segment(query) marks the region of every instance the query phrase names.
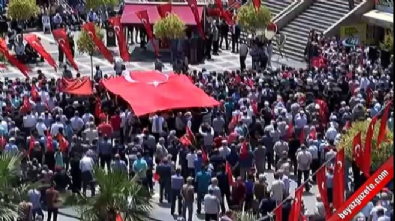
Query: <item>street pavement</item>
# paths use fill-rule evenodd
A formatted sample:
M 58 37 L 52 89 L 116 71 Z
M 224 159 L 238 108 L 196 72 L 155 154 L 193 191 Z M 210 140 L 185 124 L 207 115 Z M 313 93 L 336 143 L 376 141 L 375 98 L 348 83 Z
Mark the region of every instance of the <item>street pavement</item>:
M 200 71 L 204 68 L 209 71 L 216 71 L 235 70 L 239 69 L 239 58 L 238 54 L 231 53 L 230 51 L 222 50 L 218 56 L 213 56 L 213 61 L 207 61 L 203 64 L 195 65 L 190 65 L 190 69 Z M 131 71 L 144 70 L 154 70 L 155 55 L 151 52 L 142 51 L 137 46 L 131 46 L 131 62 L 125 62 L 126 69 Z M 155 220 L 168 221 L 175 219 L 170 213 L 170 204 L 159 204 L 159 187 L 157 183 L 155 186 L 155 193 L 152 198 L 154 207 L 151 213 L 151 217 Z M 44 47 L 52 56 L 58 62 L 58 47 L 51 34 L 44 34 L 41 32 L 34 32 L 40 38 Z M 48 78 L 57 78 L 62 76 L 61 68 L 56 72 L 53 67 L 49 66 L 46 62 L 42 62 L 35 65 L 30 65 L 32 71 L 31 76 L 37 76 L 37 70 L 41 70 Z M 87 54 L 82 54 L 77 51 L 75 55 L 75 60 L 79 68 L 79 73 L 83 76 L 91 76 L 91 65 L 90 58 Z M 280 58 L 276 55 L 273 55 L 272 62 L 272 67 L 278 67 L 283 64 L 297 68 L 306 68 L 305 64 L 296 61 Z M 104 74 L 113 75 L 113 65 L 100 56 L 93 56 L 93 67 L 99 65 Z M 59 212 L 58 220 L 63 221 L 76 221 L 80 215 L 72 208 L 61 208 Z M 315 195 L 318 191 L 315 185 L 311 189 L 311 194 L 305 194 L 303 198 L 305 205 L 310 214 L 314 210 L 315 204 Z M 24 77 L 15 67 L 7 66 L 7 70 L 3 70 L 2 77 L 17 78 L 22 78 Z M 165 66 L 163 72 L 167 73 L 172 71 L 172 67 L 166 56 L 162 56 L 161 59 Z M 273 180 L 273 172 L 267 171 L 267 180 L 270 186 Z M 291 195 L 293 195 L 297 186 L 296 182 L 292 182 L 290 186 Z M 118 51 L 118 47 L 109 48 L 115 57 L 119 57 Z M 247 67 L 251 67 L 251 58 L 247 57 Z M 197 217 L 195 211 L 193 220 L 199 220 L 204 217 Z M 74 38 L 78 38 L 79 32 L 74 32 Z M 196 202 L 193 209 L 196 211 Z M 76 74 L 74 70 L 71 71 Z
M 222 50 L 218 56 L 212 56 L 213 60 L 196 65 L 189 65 L 190 69 L 200 71 L 204 68 L 209 71 L 226 71 L 237 70 L 240 66 L 238 54 L 234 54 L 227 50 Z M 136 43 L 135 45 L 130 46 L 131 58 L 131 62 L 125 62 L 126 70 L 134 71 L 141 70 L 153 70 L 154 68 L 155 55 L 151 52 L 141 50 Z M 37 70 L 41 70 L 48 78 L 61 77 L 62 73 L 62 68 L 59 68 L 57 72 L 47 62 L 40 62 L 36 64 L 28 64 L 32 71 L 30 75 L 33 76 L 37 76 Z M 58 47 L 52 35 L 39 32 L 34 32 L 30 34 L 34 34 L 41 38 L 41 42 L 49 54 L 58 62 Z M 79 53 L 77 48 L 74 61 L 75 60 L 79 68 L 79 73 L 83 76 L 91 76 L 91 64 L 90 57 L 86 54 Z M 93 56 L 93 67 L 99 65 L 104 74 L 113 75 L 114 73 L 113 65 L 111 64 L 101 56 Z M 297 68 L 304 68 L 307 66 L 303 63 L 278 57 L 277 55 L 273 55 L 272 62 L 272 67 L 278 67 L 282 64 Z M 24 76 L 14 66 L 7 65 L 6 70 L 0 70 L 2 72 L 1 77 L 18 78 L 23 78 Z M 161 54 L 161 59 L 165 66 L 163 72 L 167 73 L 172 71 L 172 66 L 169 61 L 169 54 Z M 113 54 L 114 57 L 119 57 L 118 48 L 116 47 L 111 47 L 110 50 Z M 247 67 L 251 67 L 251 58 L 247 57 Z M 77 39 L 80 32 L 74 32 L 74 38 Z M 78 73 L 71 69 L 74 74 Z

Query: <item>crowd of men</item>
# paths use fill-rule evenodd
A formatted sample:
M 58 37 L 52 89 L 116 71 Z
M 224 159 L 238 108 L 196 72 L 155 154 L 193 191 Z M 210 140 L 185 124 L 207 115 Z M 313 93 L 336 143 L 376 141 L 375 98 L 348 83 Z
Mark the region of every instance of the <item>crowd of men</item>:
M 299 185 L 336 153 L 336 145 L 344 133 L 343 127 L 349 122 L 371 118 L 381 111 L 386 101 L 393 99 L 393 61 L 383 68 L 380 58 L 372 59 L 369 55 L 368 47 L 345 48 L 337 39 L 328 39 L 322 36 L 314 40 L 314 50 L 307 56 L 322 56 L 326 62 L 321 66 L 298 70 L 290 67 L 273 68 L 270 63 L 271 51 L 271 42 L 255 42 L 250 53 L 246 44 L 240 44 L 241 70 L 210 73 L 206 70 L 183 73 L 189 75 L 196 85 L 221 102 L 220 106 L 213 108 L 199 108 L 187 110 L 171 110 L 142 117 L 134 116 L 133 111 L 124 101 L 106 92 L 99 83 L 102 74 L 96 76 L 95 95 L 90 97 L 78 97 L 60 92 L 56 79 L 48 79 L 42 74 L 32 80 L 6 79 L 0 82 L 1 96 L 0 136 L 4 153 L 27 153 L 22 165 L 21 182 L 42 180 L 50 186 L 45 193 L 35 189 L 29 191 L 32 214 L 31 218 L 42 217 L 42 200 L 47 205 L 48 211 L 47 221 L 56 220 L 58 211 L 56 200 L 57 191 L 71 191 L 86 194 L 88 188 L 95 194 L 93 164 L 97 164 L 110 170 L 122 170 L 133 176 L 136 171 L 145 171 L 141 182 L 152 192 L 156 181 L 159 186 L 159 202 L 168 201 L 171 205 L 170 213 L 192 221 L 194 212 L 205 215 L 205 220 L 236 221 L 234 211 L 252 211 L 263 218 L 279 204 L 283 202 L 283 220 L 287 221 L 292 201 L 290 183 L 294 176 Z M 379 195 L 378 200 L 370 203 L 354 218 L 358 221 L 363 220 L 381 221 L 394 220 L 391 205 L 392 193 L 388 191 Z M 222 44 L 222 32 L 229 32 L 220 24 L 213 24 L 207 56 L 211 56 L 211 45 L 215 45 L 213 53 L 217 53 Z M 318 196 L 315 211 L 309 211 L 310 220 L 325 220 L 325 210 L 320 196 Z M 54 14 L 52 25 L 64 24 L 62 13 Z M 89 12 L 84 20 L 97 21 L 99 16 L 94 12 Z M 329 165 L 327 176 L 328 188 L 332 188 L 333 176 Z M 244 59 L 249 55 L 253 57 L 252 69 L 248 69 Z M 183 142 L 182 137 L 191 130 L 195 137 L 189 136 L 190 144 Z M 269 171 L 274 171 L 274 180 L 270 184 L 266 178 Z M 387 124 L 393 131 L 393 114 L 392 110 Z M 367 89 L 374 91 L 372 98 L 367 102 Z M 305 187 L 307 192 L 314 183 L 314 176 Z M 287 130 L 291 122 L 294 128 L 290 137 Z M 239 30 L 233 29 L 232 35 L 239 36 Z M 248 149 L 247 153 L 239 152 L 245 145 Z M 306 139 L 299 139 L 303 130 Z M 232 44 L 232 51 L 237 51 L 238 47 Z M 347 188 L 349 194 L 356 188 Z M 310 136 L 312 130 L 316 132 L 314 136 Z M 228 41 L 224 36 L 226 49 Z M 234 182 L 229 179 L 230 172 Z M 187 55 L 195 54 L 190 50 Z M 193 207 L 197 199 L 197 208 Z

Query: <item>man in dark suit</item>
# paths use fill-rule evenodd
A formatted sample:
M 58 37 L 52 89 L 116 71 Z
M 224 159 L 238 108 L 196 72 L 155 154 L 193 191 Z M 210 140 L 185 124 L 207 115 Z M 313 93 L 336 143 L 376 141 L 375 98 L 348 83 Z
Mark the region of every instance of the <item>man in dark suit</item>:
M 239 45 L 239 41 L 241 30 L 239 25 L 238 24 L 234 24 L 236 25 L 233 25 L 231 30 L 232 36 L 232 53 L 237 53 L 238 51 Z
M 223 20 L 222 19 L 220 26 L 220 41 L 219 46 L 222 50 L 222 44 L 225 39 L 225 41 L 226 50 L 229 50 L 228 34 L 229 30 L 229 25 Z

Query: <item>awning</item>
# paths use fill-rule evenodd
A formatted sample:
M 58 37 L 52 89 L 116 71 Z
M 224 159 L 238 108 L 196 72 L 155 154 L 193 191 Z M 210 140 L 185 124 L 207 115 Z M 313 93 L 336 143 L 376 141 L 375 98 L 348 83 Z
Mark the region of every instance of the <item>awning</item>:
M 365 19 L 371 24 L 386 28 L 392 28 L 393 26 L 393 14 L 379 11 L 377 10 L 373 10 L 364 14 L 363 17 Z
M 125 5 L 125 7 L 121 19 L 121 23 L 125 25 L 136 24 L 141 24 L 141 22 L 137 16 L 136 17 L 136 12 L 143 10 L 147 10 L 151 24 L 160 19 L 157 8 L 157 4 L 145 4 L 133 3 L 129 3 Z M 181 5 L 172 4 L 172 13 L 177 14 L 182 21 L 184 21 L 186 25 L 196 25 L 195 19 L 193 14 L 190 8 L 187 4 Z M 200 19 L 202 18 L 203 6 L 198 6 L 198 8 Z

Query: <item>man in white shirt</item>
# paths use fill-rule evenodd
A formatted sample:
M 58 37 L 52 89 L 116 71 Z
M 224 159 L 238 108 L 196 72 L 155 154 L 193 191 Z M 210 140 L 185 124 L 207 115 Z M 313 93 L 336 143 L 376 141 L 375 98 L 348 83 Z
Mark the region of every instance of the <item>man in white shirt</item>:
M 45 134 L 44 134 L 47 129 L 47 128 L 44 122 L 43 117 L 40 116 L 38 119 L 38 121 L 36 125 L 36 129 L 40 137 L 41 136 L 45 136 Z
M 29 132 L 26 134 L 30 134 L 30 130 L 34 128 L 36 126 L 37 122 L 37 116 L 29 111 L 23 118 L 23 126 L 25 130 L 25 132 Z
M 64 128 L 64 124 L 61 121 L 61 119 L 59 115 L 57 115 L 55 119 L 55 123 L 53 125 L 52 123 L 51 129 L 50 131 L 52 136 L 56 136 L 59 132 L 59 128 Z
M 275 200 L 277 204 L 277 205 L 281 203 L 283 201 L 285 185 L 283 181 L 280 178 L 278 173 L 276 171 L 274 174 L 274 181 L 272 182 L 271 189 L 271 198 Z
M 198 158 L 196 153 L 195 150 L 191 150 L 191 152 L 187 154 L 186 158 L 187 160 L 188 172 L 188 176 L 195 177 L 195 160 L 199 159 Z
M 93 182 L 93 176 L 94 160 L 90 157 L 89 157 L 85 154 L 81 160 L 80 161 L 80 168 L 82 175 L 82 181 L 83 195 L 86 196 L 86 191 L 89 184 L 90 188 L 92 196 L 96 195 L 95 194 L 95 186 Z
M 165 120 L 159 113 L 155 115 L 150 119 L 151 123 L 151 132 L 155 137 L 157 141 L 161 135 L 162 133 L 163 135 L 163 128 L 165 125 Z
M 240 68 L 242 71 L 246 69 L 246 60 L 249 50 L 247 44 L 243 41 L 241 41 L 239 52 L 240 66 Z
M 84 121 L 79 116 L 79 112 L 77 111 L 75 111 L 74 116 L 70 119 L 72 130 L 73 128 L 74 133 L 78 134 L 79 133 L 80 133 L 84 126 Z

